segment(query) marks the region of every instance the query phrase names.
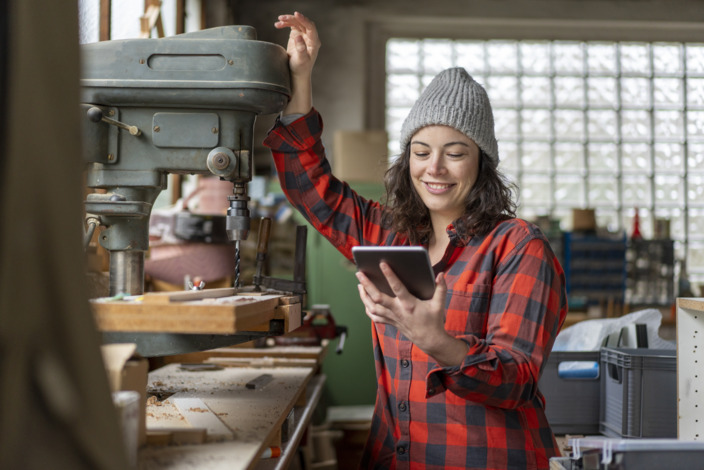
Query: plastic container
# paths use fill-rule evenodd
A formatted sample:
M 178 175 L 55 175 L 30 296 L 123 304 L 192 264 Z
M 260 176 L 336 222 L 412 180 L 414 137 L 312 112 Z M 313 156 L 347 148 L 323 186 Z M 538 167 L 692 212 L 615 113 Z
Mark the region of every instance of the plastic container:
M 600 430 L 605 436 L 631 438 L 653 437 L 664 438 L 677 436 L 677 401 L 676 350 L 601 348 L 601 377 Z
M 563 468 L 585 470 L 617 469 L 624 470 L 658 470 L 674 468 L 692 470 L 704 470 L 704 442 L 689 441 L 674 439 L 632 439 L 628 440 L 612 438 L 580 438 L 569 440 L 569 445 L 573 448 L 572 457 L 575 464 L 571 467 L 563 464 Z
M 550 356 L 544 368 L 539 384 L 539 388 L 546 400 L 546 415 L 554 434 L 599 434 L 600 388 L 599 371 L 600 351 L 553 351 Z
M 140 396 L 138 392 L 129 390 L 131 391 L 122 391 L 112 392 L 112 397 L 113 403 L 118 414 L 119 423 L 121 427 L 126 453 L 128 461 L 132 467 L 136 468 L 137 464 L 138 450 L 139 419 L 140 413 Z

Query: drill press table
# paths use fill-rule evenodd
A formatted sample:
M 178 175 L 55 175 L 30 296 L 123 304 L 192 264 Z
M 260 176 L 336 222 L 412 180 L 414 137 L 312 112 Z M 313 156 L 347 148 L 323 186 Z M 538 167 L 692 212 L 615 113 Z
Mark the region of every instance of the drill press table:
M 232 288 L 192 291 L 161 292 L 118 298 L 98 298 L 90 301 L 98 329 L 103 335 L 106 343 L 136 343 L 140 354 L 145 357 L 163 356 L 216 348 L 241 343 L 257 337 L 284 334 L 301 326 L 302 314 L 300 297 L 282 293 L 238 293 Z M 277 330 L 273 331 L 272 323 L 276 325 Z

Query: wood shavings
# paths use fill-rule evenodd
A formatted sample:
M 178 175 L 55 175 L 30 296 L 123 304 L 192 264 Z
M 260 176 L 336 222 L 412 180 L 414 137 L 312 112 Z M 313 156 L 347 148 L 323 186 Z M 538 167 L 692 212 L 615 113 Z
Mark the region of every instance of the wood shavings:
M 153 395 L 149 397 L 146 402 L 147 406 L 163 406 L 163 403 L 155 396 Z
M 211 412 L 207 409 L 200 408 L 194 407 L 192 407 L 187 410 L 191 412 L 202 413 L 207 413 Z

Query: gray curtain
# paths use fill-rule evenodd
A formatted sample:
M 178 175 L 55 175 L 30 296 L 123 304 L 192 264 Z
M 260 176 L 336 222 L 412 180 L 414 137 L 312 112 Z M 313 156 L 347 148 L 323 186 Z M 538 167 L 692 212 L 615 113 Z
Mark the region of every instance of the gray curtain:
M 27 0 L 3 0 L 0 70 L 1 99 L 0 162 L 0 469 L 128 469 L 120 432 L 99 350 L 99 338 L 88 306 L 82 243 L 82 188 L 79 121 L 79 73 L 77 1 Z

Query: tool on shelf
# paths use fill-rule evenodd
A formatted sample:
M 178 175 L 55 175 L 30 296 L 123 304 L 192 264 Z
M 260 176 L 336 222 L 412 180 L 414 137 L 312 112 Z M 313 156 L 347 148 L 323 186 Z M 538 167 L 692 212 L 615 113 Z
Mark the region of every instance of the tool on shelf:
M 329 305 L 321 304 L 316 304 L 311 307 L 304 319 L 302 326 L 295 330 L 295 332 L 282 336 L 274 337 L 274 343 L 280 345 L 307 345 L 305 346 L 320 345 L 323 340 L 332 340 L 339 337 L 338 345 L 336 349 L 336 354 L 341 354 L 346 340 L 348 330 L 346 326 L 341 326 L 336 324 L 331 312 Z

